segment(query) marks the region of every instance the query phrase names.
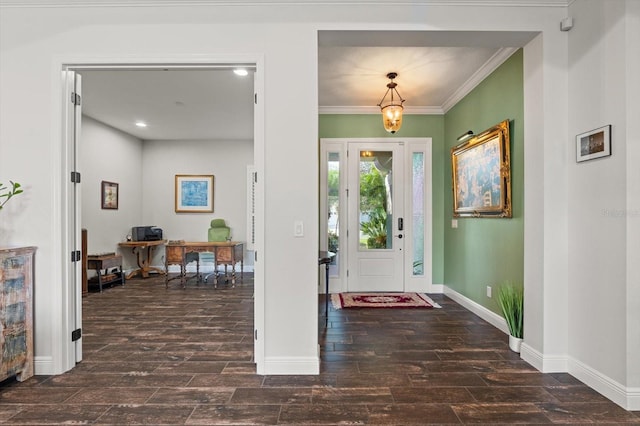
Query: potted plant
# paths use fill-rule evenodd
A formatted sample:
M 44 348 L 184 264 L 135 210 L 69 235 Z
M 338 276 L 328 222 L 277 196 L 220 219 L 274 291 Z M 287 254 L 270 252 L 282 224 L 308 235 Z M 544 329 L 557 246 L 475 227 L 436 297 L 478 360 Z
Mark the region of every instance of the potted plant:
M 508 283 L 506 283 L 499 287 L 498 298 L 498 303 L 501 309 L 509 330 L 509 348 L 515 352 L 519 353 L 523 337 L 523 287 Z
M 7 188 L 3 183 L 0 183 L 0 211 L 6 203 L 14 196 L 19 194 L 23 192 L 19 183 L 11 181 L 10 180 L 11 188 Z

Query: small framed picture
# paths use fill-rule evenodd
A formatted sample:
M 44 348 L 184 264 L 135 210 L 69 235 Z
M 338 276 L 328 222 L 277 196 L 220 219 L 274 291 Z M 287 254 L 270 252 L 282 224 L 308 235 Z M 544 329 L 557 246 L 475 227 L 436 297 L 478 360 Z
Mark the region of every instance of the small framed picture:
M 102 181 L 101 184 L 101 203 L 102 209 L 118 209 L 118 202 L 119 184 L 114 182 Z
M 175 211 L 178 213 L 202 213 L 213 212 L 214 182 L 214 175 L 175 175 Z
M 576 137 L 576 161 L 579 162 L 612 155 L 611 154 L 611 125 L 607 125 L 578 135 Z

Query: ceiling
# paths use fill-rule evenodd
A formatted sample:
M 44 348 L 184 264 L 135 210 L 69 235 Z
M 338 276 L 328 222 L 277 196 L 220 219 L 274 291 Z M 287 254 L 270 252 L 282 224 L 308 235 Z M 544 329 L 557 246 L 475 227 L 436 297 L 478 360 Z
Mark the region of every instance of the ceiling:
M 379 103 L 386 90 L 388 72 L 397 72 L 398 91 L 405 100 L 405 113 L 444 113 L 518 48 L 530 41 L 536 34 L 529 32 L 499 32 L 385 31 L 322 31 L 319 35 L 318 60 L 319 113 L 377 113 Z M 83 114 L 143 140 L 245 140 L 253 138 L 253 69 L 244 77 L 236 76 L 228 65 L 209 69 L 193 69 L 79 70 L 82 78 Z M 134 125 L 137 120 L 144 120 L 149 126 L 141 129 Z

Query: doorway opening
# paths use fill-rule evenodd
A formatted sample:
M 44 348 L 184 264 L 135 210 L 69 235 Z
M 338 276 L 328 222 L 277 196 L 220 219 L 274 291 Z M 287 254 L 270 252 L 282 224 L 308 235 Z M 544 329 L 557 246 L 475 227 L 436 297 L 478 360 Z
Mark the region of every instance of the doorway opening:
M 165 141 L 141 141 L 140 145 L 157 142 L 159 146 L 146 149 L 141 146 L 137 148 L 140 162 L 138 171 L 131 177 L 125 171 L 123 156 L 103 140 L 102 155 L 90 156 L 107 170 L 120 170 L 122 179 L 133 179 L 119 184 L 120 197 L 125 194 L 123 185 L 138 186 L 132 198 L 138 197 L 141 206 L 125 212 L 122 197 L 120 203 L 121 213 L 126 213 L 120 224 L 106 233 L 96 232 L 103 243 L 115 250 L 119 241 L 125 241 L 132 226 L 147 224 L 163 227 L 162 221 L 171 223 L 166 227 L 164 238 L 177 238 L 195 241 L 206 241 L 207 228 L 197 225 L 196 235 L 189 235 L 183 222 L 202 221 L 208 223 L 214 216 L 222 213 L 220 207 L 199 219 L 193 214 L 180 217 L 173 209 L 173 186 L 165 184 L 169 181 L 173 184 L 175 174 L 182 173 L 190 166 L 199 167 L 209 174 L 216 175 L 215 166 L 209 165 L 206 159 L 198 166 L 197 159 L 206 156 L 206 150 L 219 149 L 221 155 L 237 156 L 239 150 L 247 162 L 237 169 L 240 192 L 247 190 L 247 172 L 259 174 L 263 171 L 263 106 L 257 104 L 258 94 L 262 91 L 263 83 L 258 62 L 217 63 L 213 61 L 209 64 L 178 65 L 168 64 L 71 64 L 63 65 L 63 93 L 64 109 L 63 144 L 65 152 L 63 170 L 65 177 L 72 176 L 71 181 L 63 179 L 63 233 L 66 237 L 63 242 L 63 251 L 79 252 L 81 245 L 80 237 L 84 219 L 85 201 L 82 193 L 99 193 L 99 187 L 84 191 L 80 185 L 91 183 L 80 178 L 83 169 L 91 171 L 85 176 L 89 178 L 96 167 L 89 164 L 82 150 L 82 74 L 101 72 L 114 76 L 129 71 L 158 74 L 171 72 L 185 78 L 196 73 L 229 71 L 239 66 L 252 72 L 250 93 L 244 101 L 252 113 L 241 125 L 251 130 L 249 136 L 242 138 L 224 137 L 206 144 L 201 140 L 187 140 L 175 135 Z M 82 266 L 80 262 L 65 263 L 63 269 L 67 284 L 67 303 L 70 308 L 65 328 L 73 331 L 82 329 Z M 245 234 L 248 205 L 241 214 L 227 213 L 244 219 L 234 225 L 237 230 L 236 236 L 254 244 L 252 250 L 258 250 L 262 245 L 263 204 L 261 180 L 252 186 L 252 235 Z M 260 264 L 256 261 L 253 266 L 255 299 L 253 319 L 256 331 L 263 327 L 263 272 Z M 68 344 L 61 342 L 65 370 L 73 368 L 82 358 L 82 337 Z M 123 135 L 123 139 L 136 138 L 110 124 L 90 118 L 94 130 L 108 128 Z M 259 371 L 262 362 L 264 342 L 257 338 L 254 342 L 254 358 Z M 164 269 L 164 250 L 158 250 L 152 261 Z M 200 152 L 193 161 L 177 161 L 180 157 L 177 152 L 184 156 L 191 152 Z M 200 107 L 177 99 L 172 106 L 177 108 Z M 213 200 L 224 206 L 224 191 L 214 192 Z M 159 155 L 163 148 L 173 146 L 176 151 Z M 114 218 L 99 220 L 103 226 L 112 223 Z M 150 190 L 152 186 L 157 186 L 162 197 Z M 211 128 L 221 131 L 211 118 Z M 102 250 L 98 244 L 87 250 Z M 156 85 L 159 92 L 167 88 Z M 253 253 L 249 257 L 245 252 L 245 259 L 254 258 Z M 71 98 L 76 100 L 70 104 L 66 102 Z M 136 173 L 141 181 L 135 182 Z M 155 201 L 163 197 L 166 201 Z M 98 207 L 94 212 L 102 213 Z M 162 165 L 157 162 L 164 158 Z M 261 336 L 265 333 L 254 333 Z

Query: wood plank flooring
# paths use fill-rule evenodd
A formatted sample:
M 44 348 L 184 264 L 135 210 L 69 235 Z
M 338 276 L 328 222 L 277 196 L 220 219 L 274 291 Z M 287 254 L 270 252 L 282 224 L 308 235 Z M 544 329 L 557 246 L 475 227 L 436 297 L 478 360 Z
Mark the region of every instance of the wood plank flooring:
M 73 370 L 58 376 L 37 376 L 22 383 L 11 380 L 0 383 L 0 424 L 149 424 L 232 425 L 479 424 L 640 424 L 640 413 L 627 412 L 567 374 L 540 374 L 508 349 L 507 336 L 441 294 L 431 296 L 443 309 L 360 309 L 330 310 L 327 328 L 322 317 L 318 324 L 321 349 L 321 374 L 316 376 L 256 376 L 253 360 L 253 286 L 250 278 L 233 288 L 190 283 L 184 291 L 175 280 L 166 291 L 163 278 L 129 280 L 125 286 L 106 289 L 103 293 L 92 293 L 83 299 L 84 360 Z M 319 311 L 324 311 L 324 297 L 319 297 Z

